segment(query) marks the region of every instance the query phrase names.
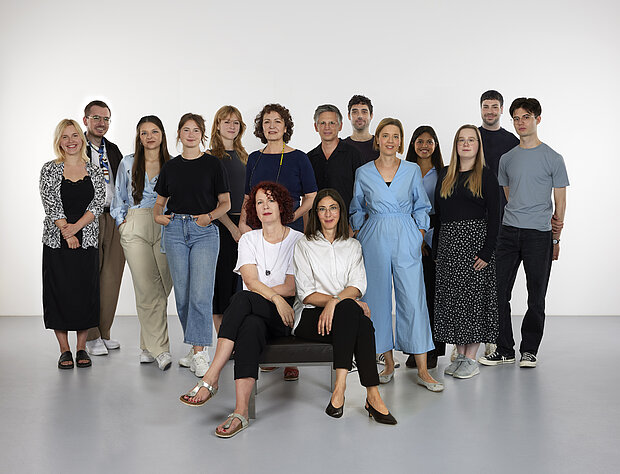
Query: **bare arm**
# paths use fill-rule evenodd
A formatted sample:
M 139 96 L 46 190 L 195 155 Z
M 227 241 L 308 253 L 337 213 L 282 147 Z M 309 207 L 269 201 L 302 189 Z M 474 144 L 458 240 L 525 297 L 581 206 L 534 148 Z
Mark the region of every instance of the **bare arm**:
M 204 214 L 194 215 L 192 217 L 196 218 L 197 225 L 204 227 L 212 223 L 213 220 L 218 219 L 228 212 L 231 206 L 230 201 L 230 192 L 226 192 L 218 195 L 218 203 L 215 209 L 209 212 Z
M 301 204 L 299 208 L 294 212 L 293 221 L 297 220 L 298 218 L 303 216 L 309 211 L 313 204 L 315 196 L 318 193 L 314 192 L 312 193 L 308 193 L 303 196 L 301 200 Z
M 552 217 L 552 231 L 553 239 L 558 241 L 557 243 L 553 245 L 553 260 L 558 260 L 560 249 L 559 239 L 563 227 L 566 208 L 566 188 L 553 188 L 554 209 L 554 213 Z
M 235 241 L 238 242 L 242 234 L 237 226 L 230 218 L 226 212 L 218 219 L 228 230 Z
M 318 334 L 323 335 L 328 334 L 331 332 L 334 313 L 336 305 L 341 301 L 348 298 L 354 300 L 362 295 L 358 288 L 352 286 L 348 286 L 337 295 L 329 295 L 318 292 L 311 293 L 302 301 L 306 304 L 311 304 L 317 307 L 323 308 L 318 320 L 317 329 Z M 360 301 L 356 301 L 363 311 L 366 316 L 370 318 L 370 311 L 367 304 Z
M 161 196 L 158 193 L 156 201 L 153 208 L 153 213 L 154 221 L 159 224 L 165 226 L 169 224 L 171 216 L 163 214 L 164 209 L 168 200 L 168 198 Z
M 509 187 L 507 186 L 503 186 L 503 190 L 507 201 L 509 200 Z
M 270 288 L 259 280 L 257 266 L 253 264 L 247 264 L 240 267 L 240 271 L 243 281 L 249 290 L 258 294 L 275 304 L 279 314 L 286 326 L 293 327 L 294 323 L 294 311 L 284 298 L 285 297 L 295 296 L 295 283 L 293 275 L 286 275 L 284 283 Z
M 241 210 L 239 225 L 239 229 L 242 234 L 244 234 L 252 230 L 251 227 L 248 226 L 246 221 L 247 217 L 246 208 L 246 204 L 249 200 L 248 194 L 244 195 L 244 199 Z
M 84 227 L 93 221 L 95 218 L 94 214 L 90 211 L 87 210 L 84 214 L 76 223 L 72 224 L 68 224 L 65 219 L 60 219 L 55 221 L 55 225 L 59 227 L 61 231 L 63 238 L 67 239 L 73 236 Z M 60 221 L 64 221 L 64 225 L 59 225 Z

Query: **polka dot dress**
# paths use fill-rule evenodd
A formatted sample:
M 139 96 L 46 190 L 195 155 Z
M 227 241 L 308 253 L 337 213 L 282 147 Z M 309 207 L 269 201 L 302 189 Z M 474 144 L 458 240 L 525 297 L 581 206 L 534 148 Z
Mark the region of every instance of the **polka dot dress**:
M 495 258 L 494 254 L 486 267 L 479 271 L 473 269 L 475 255 L 484 245 L 486 234 L 486 221 L 482 219 L 449 222 L 441 224 L 437 252 L 437 272 L 435 302 L 434 335 L 436 340 L 453 344 L 461 344 L 495 342 L 499 332 L 499 322 L 497 300 Z

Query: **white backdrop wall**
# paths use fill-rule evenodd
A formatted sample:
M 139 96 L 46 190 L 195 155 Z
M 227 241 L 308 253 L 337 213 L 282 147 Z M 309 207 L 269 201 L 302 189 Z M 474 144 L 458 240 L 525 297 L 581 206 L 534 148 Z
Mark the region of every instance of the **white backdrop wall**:
M 216 109 L 228 102 L 240 108 L 248 125 L 264 103 L 277 101 L 289 107 L 296 123 L 290 145 L 308 152 L 320 141 L 311 123 L 316 105 L 332 102 L 345 111 L 349 96 L 359 92 L 372 98 L 375 108 L 372 130 L 381 118 L 394 115 L 404 122 L 407 143 L 418 124 L 432 124 L 438 133 L 446 162 L 449 158 L 453 133 L 462 123 L 480 123 L 478 96 L 487 89 L 500 89 L 507 102 L 502 124 L 513 132 L 507 108 L 511 100 L 519 96 L 537 96 L 543 108 L 539 137 L 565 157 L 571 183 L 560 260 L 554 263 L 548 296 L 548 313 L 568 315 L 620 315 L 617 276 L 619 259 L 616 242 L 619 233 L 617 188 L 618 165 L 620 9 L 615 1 L 476 1 L 460 2 L 364 1 L 174 2 L 165 0 L 96 2 L 67 0 L 62 2 L 4 0 L 0 7 L 1 114 L 0 135 L 4 155 L 0 161 L 1 218 L 0 315 L 41 315 L 41 238 L 43 213 L 38 191 L 40 165 L 52 158 L 52 133 L 57 122 L 66 116 L 81 120 L 84 105 L 91 99 L 103 99 L 110 105 L 113 119 L 108 136 L 126 155 L 132 151 L 136 123 L 143 114 L 158 114 L 165 123 L 172 154 L 177 120 L 186 111 L 201 113 L 210 124 Z M 135 314 L 130 274 L 126 269 L 117 313 Z M 513 313 L 522 314 L 525 307 L 525 283 L 521 274 L 514 292 Z M 249 129 L 243 141 L 250 152 L 260 145 Z M 351 134 L 346 120 L 341 137 Z

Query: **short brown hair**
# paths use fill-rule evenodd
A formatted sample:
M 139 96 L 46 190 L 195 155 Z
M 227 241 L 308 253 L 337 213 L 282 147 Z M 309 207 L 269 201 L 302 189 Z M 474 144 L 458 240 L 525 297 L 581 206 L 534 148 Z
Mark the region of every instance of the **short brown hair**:
M 348 214 L 346 206 L 343 199 L 338 191 L 332 188 L 324 188 L 317 193 L 312 206 L 308 213 L 308 219 L 304 234 L 309 239 L 316 239 L 318 234 L 321 230 L 321 225 L 318 216 L 318 207 L 321 200 L 326 197 L 331 197 L 338 205 L 340 209 L 335 238 L 338 239 L 345 239 L 349 238 Z
M 265 115 L 271 112 L 275 112 L 279 114 L 283 121 L 286 129 L 283 138 L 284 143 L 288 143 L 293 133 L 293 129 L 294 125 L 292 117 L 288 109 L 280 104 L 275 103 L 265 105 L 259 114 L 255 117 L 254 124 L 255 126 L 254 131 L 254 135 L 260 139 L 263 144 L 267 144 L 267 140 L 264 134 L 263 126 L 262 122 Z
M 188 121 L 193 120 L 201 131 L 202 136 L 201 139 L 201 143 L 204 147 L 206 144 L 206 127 L 204 119 L 201 115 L 192 113 L 185 113 L 181 118 L 178 125 L 177 132 L 177 144 L 180 139 L 180 132 L 183 127 Z
M 102 107 L 103 108 L 107 108 L 111 116 L 111 111 L 108 105 L 104 102 L 100 100 L 93 100 L 86 105 L 84 111 L 84 116 L 87 117 L 89 116 L 91 108 L 94 106 Z
M 399 119 L 387 117 L 381 120 L 377 126 L 375 132 L 373 143 L 373 149 L 379 151 L 378 141 L 378 137 L 383 128 L 389 125 L 393 125 L 398 127 L 400 131 L 401 137 L 399 146 L 398 153 L 402 154 L 404 150 L 404 129 L 402 124 Z
M 287 189 L 282 185 L 278 183 L 267 181 L 263 181 L 254 186 L 251 191 L 248 199 L 245 204 L 246 216 L 246 222 L 254 229 L 262 228 L 262 224 L 256 212 L 256 193 L 261 189 L 267 194 L 271 196 L 278 204 L 280 212 L 280 222 L 285 225 L 292 222 L 294 213 L 293 210 L 293 202 Z

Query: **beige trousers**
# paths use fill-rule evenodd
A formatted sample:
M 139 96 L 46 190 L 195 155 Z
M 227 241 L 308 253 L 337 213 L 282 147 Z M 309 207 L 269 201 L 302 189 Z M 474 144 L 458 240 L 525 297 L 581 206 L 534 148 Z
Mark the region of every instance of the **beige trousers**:
M 93 340 L 99 338 L 110 339 L 110 331 L 115 315 L 125 263 L 123 252 L 120 242 L 120 235 L 114 220 L 108 212 L 104 212 L 99 217 L 99 234 L 98 239 L 100 283 L 100 319 L 99 326 L 89 329 L 87 340 Z
M 136 303 L 137 313 L 141 328 L 140 333 L 140 348 L 147 350 L 155 357 L 164 352 L 169 352 L 169 343 L 167 321 L 167 302 L 172 286 L 172 282 L 166 257 L 160 250 L 161 234 L 161 226 L 153 221 L 153 209 L 147 208 L 129 209 L 125 223 L 121 225 L 120 230 L 121 236 L 120 240 L 132 275 Z

